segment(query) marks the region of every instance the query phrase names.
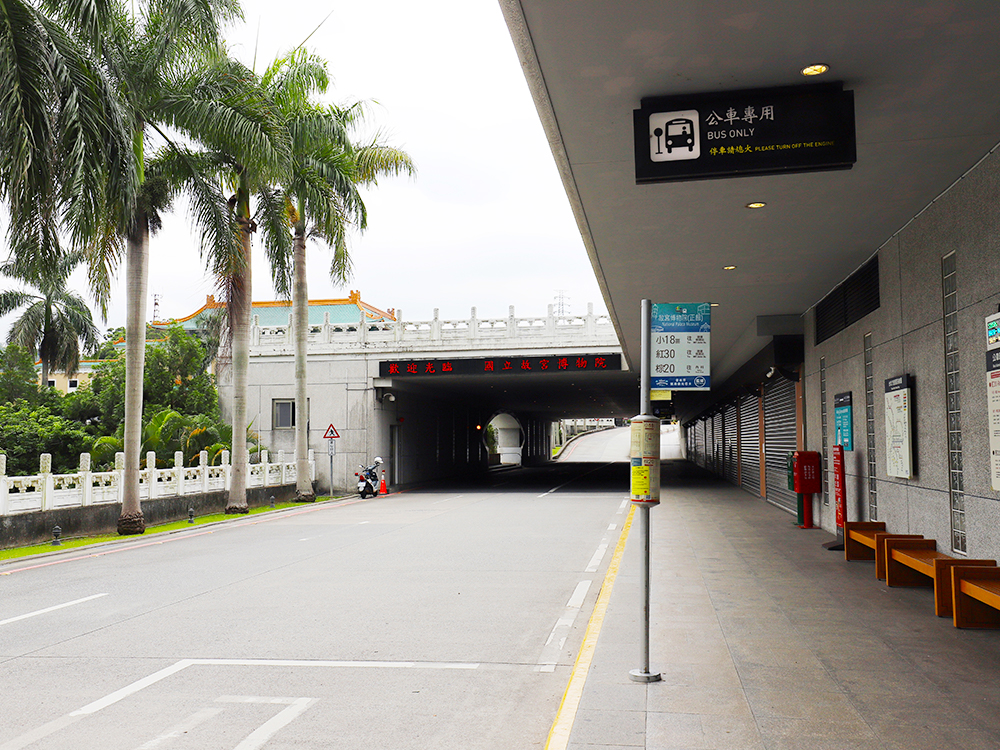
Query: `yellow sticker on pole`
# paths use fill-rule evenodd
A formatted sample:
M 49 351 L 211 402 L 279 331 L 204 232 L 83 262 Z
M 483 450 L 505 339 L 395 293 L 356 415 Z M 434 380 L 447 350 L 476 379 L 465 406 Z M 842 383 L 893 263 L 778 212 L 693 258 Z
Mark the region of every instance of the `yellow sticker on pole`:
M 632 502 L 650 505 L 659 504 L 660 490 L 660 421 L 656 416 L 641 415 L 632 419 L 631 428 L 630 460 L 631 465 L 630 484 L 630 493 Z
M 650 488 L 650 467 L 642 465 L 632 465 L 631 470 L 631 494 L 633 497 L 638 496 L 648 496 Z

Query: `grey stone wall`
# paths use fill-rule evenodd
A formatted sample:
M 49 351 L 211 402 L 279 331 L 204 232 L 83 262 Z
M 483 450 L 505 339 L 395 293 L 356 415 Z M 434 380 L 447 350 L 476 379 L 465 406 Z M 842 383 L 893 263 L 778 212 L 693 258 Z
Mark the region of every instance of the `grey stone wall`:
M 834 393 L 853 391 L 854 451 L 846 454 L 848 519 L 868 519 L 863 338 L 867 332 L 872 334 L 875 398 L 875 442 L 877 465 L 878 518 L 892 531 L 921 534 L 937 539 L 940 551 L 951 550 L 948 474 L 941 260 L 952 251 L 956 253 L 959 330 L 962 434 L 968 556 L 998 558 L 1000 549 L 1000 494 L 990 488 L 986 401 L 984 318 L 997 312 L 1000 301 L 1000 159 L 995 153 L 974 169 L 878 249 L 880 274 L 880 308 L 827 341 L 815 346 L 815 308 L 807 311 L 805 364 L 806 438 L 810 450 L 822 450 L 819 375 L 821 356 L 826 362 L 829 445 L 834 443 Z M 910 479 L 889 478 L 886 473 L 885 448 L 884 380 L 907 373 L 914 378 L 913 433 L 915 475 Z M 833 498 L 827 503 L 818 498 L 815 508 L 820 524 L 829 531 L 835 527 Z

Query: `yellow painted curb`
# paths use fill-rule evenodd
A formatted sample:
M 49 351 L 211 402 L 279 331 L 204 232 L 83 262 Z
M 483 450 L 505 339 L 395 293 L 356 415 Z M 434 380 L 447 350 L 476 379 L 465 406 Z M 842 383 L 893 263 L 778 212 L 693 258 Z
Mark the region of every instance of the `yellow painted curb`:
M 635 508 L 633 503 L 624 524 L 585 634 L 583 642 L 545 746 L 545 750 L 563 750 L 567 748 L 572 728 L 578 709 L 612 591 L 633 519 Z

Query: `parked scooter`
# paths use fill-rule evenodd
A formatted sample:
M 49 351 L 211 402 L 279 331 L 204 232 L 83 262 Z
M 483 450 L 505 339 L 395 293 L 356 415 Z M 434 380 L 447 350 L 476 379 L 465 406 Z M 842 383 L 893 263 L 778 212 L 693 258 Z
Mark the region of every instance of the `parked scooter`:
M 354 474 L 358 477 L 358 485 L 357 490 L 361 498 L 363 499 L 369 496 L 373 497 L 379 495 L 379 479 L 377 473 L 377 469 L 383 462 L 382 458 L 377 456 L 374 460 L 373 464 L 367 467 L 360 465 L 361 471 Z

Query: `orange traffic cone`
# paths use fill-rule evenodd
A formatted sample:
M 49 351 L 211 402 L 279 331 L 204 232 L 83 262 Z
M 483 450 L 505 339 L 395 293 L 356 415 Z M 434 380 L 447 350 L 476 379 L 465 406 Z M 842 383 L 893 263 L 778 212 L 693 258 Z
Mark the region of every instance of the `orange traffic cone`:
M 379 488 L 379 492 L 384 495 L 389 494 L 385 477 L 385 470 L 382 470 Z

